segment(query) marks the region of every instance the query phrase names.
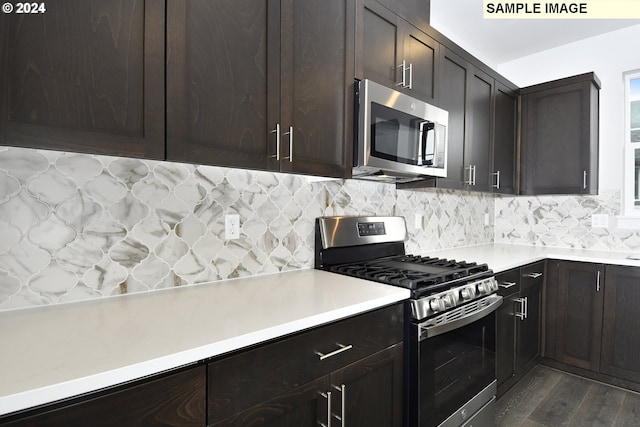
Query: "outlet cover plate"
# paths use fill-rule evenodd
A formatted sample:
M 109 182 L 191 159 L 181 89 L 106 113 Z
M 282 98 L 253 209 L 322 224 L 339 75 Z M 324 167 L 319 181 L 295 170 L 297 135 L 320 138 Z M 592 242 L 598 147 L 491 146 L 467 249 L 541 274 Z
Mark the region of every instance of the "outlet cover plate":
M 229 214 L 225 216 L 225 240 L 232 240 L 239 239 L 240 235 L 240 220 L 239 215 L 235 214 Z

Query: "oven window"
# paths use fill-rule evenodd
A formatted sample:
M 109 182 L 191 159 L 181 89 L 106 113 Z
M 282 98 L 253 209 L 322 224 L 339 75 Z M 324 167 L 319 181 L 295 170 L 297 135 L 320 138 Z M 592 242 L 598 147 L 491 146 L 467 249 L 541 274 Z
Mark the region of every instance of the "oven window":
M 420 384 L 420 426 L 437 426 L 495 380 L 496 376 L 495 353 L 495 313 L 464 327 L 419 342 Z
M 387 107 L 373 102 L 371 106 L 371 154 L 375 157 L 386 159 L 391 161 L 420 166 L 432 166 L 435 161 L 435 123 Z

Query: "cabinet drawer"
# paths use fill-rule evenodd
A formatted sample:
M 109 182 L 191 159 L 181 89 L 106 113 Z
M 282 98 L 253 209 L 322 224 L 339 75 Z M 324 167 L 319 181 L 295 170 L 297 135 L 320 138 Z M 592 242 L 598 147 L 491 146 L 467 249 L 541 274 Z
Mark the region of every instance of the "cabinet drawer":
M 532 264 L 530 264 L 521 268 L 521 289 L 523 290 L 537 284 L 542 284 L 544 281 L 545 266 L 544 261 L 540 261 Z
M 284 393 L 401 341 L 403 337 L 403 304 L 397 304 L 303 332 L 213 361 L 208 366 L 208 407 L 209 423 L 213 423 L 267 400 L 272 396 Z
M 521 280 L 519 268 L 513 269 L 496 274 L 495 278 L 498 282 L 499 286 L 498 294 L 504 297 L 508 296 L 512 294 L 520 291 L 520 284 Z

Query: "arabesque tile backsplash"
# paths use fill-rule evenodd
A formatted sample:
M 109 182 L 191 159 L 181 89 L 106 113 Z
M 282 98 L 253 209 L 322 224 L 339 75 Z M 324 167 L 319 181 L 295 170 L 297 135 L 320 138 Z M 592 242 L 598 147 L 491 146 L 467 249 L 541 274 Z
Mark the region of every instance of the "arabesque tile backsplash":
M 0 311 L 4 310 L 104 297 L 313 267 L 314 218 L 324 215 L 398 215 L 406 217 L 409 234 L 406 251 L 418 254 L 437 249 L 494 242 L 604 250 L 640 251 L 640 231 L 616 229 L 614 217 L 620 213 L 620 191 L 606 191 L 597 196 L 555 196 L 517 197 L 447 190 L 396 190 L 394 185 L 354 180 L 315 181 L 302 176 L 166 162 L 18 148 L 0 147 Z M 224 214 L 239 214 L 241 222 L 241 239 L 224 240 Z M 592 214 L 608 214 L 612 220 L 608 228 L 591 228 Z
M 406 217 L 410 235 L 406 250 L 415 253 L 455 246 L 488 243 L 493 240 L 493 229 L 484 225 L 485 214 L 493 218 L 494 201 L 492 195 L 443 190 L 397 191 L 393 185 L 353 180 L 313 181 L 301 176 L 135 159 L 17 148 L 0 147 L 0 310 L 4 310 L 130 293 L 313 267 L 314 219 L 323 215 L 400 215 Z M 239 214 L 241 222 L 241 239 L 224 241 L 224 214 Z M 422 227 L 416 228 L 416 212 Z

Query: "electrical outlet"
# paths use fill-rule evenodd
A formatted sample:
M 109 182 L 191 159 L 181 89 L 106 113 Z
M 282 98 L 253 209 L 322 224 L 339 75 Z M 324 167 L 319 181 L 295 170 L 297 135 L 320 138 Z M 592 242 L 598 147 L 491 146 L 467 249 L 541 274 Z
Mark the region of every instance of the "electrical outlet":
M 484 224 L 485 226 L 489 226 L 490 224 L 490 217 L 489 213 L 485 213 L 484 220 Z
M 421 230 L 423 227 L 423 215 L 420 213 L 415 213 L 414 218 L 414 226 L 416 230 Z
M 609 216 L 606 214 L 593 214 L 591 220 L 591 224 L 592 228 L 607 228 L 609 225 Z
M 239 239 L 240 235 L 240 220 L 239 215 L 235 214 L 229 214 L 225 216 L 225 239 L 230 240 Z

